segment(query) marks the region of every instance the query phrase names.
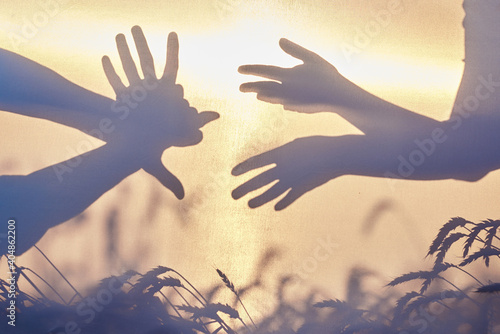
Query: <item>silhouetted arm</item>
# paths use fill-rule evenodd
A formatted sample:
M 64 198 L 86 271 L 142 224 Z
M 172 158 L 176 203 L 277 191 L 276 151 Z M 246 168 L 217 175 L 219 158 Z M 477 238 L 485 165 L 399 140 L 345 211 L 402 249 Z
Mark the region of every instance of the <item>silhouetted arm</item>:
M 143 78 L 140 77 L 137 67 L 131 55 L 129 47 L 124 34 L 116 35 L 116 42 L 122 65 L 130 86 L 125 86 L 117 74 L 108 56 L 102 58 L 103 68 L 107 77 L 117 96 L 117 103 L 113 108 L 119 115 L 116 132 L 117 134 L 134 132 L 138 128 L 144 132 L 136 138 L 149 138 L 154 153 L 149 161 L 145 161 L 143 169 L 154 176 L 180 199 L 184 198 L 184 190 L 181 182 L 161 163 L 161 156 L 164 150 L 171 146 L 189 146 L 198 144 L 203 138 L 200 128 L 218 118 L 219 113 L 208 111 L 198 113 L 197 109 L 190 106 L 188 101 L 184 99 L 184 91 L 182 86 L 175 83 L 177 77 L 179 44 L 177 34 L 169 33 L 167 44 L 167 60 L 162 76 L 158 78 L 155 71 L 153 59 L 142 30 L 139 26 L 133 26 L 132 31 L 133 39 L 138 52 Z M 151 126 L 141 126 L 145 120 Z M 152 119 L 155 123 L 151 124 Z
M 334 137 L 309 137 L 297 139 L 285 145 L 253 157 L 241 163 L 233 169 L 233 175 L 241 175 L 251 170 L 267 166 L 275 165 L 236 188 L 232 194 L 234 199 L 238 199 L 251 192 L 273 183 L 272 187 L 249 201 L 249 207 L 259 207 L 287 193 L 275 206 L 276 211 L 284 209 L 304 194 L 321 185 L 337 177 L 344 175 L 355 175 L 414 180 L 431 180 L 452 179 L 475 181 L 481 178 L 489 172 L 500 168 L 500 131 L 500 117 L 475 116 L 461 122 L 455 121 L 440 122 L 436 127 L 424 128 L 414 134 L 357 135 Z
M 121 34 L 117 36 L 117 45 L 125 71 L 130 83 L 129 88 L 122 84 L 108 57 L 103 57 L 103 64 L 106 74 L 118 96 L 117 107 L 119 111 L 117 118 L 107 120 L 103 129 L 113 135 L 113 140 L 98 149 L 26 176 L 3 177 L 0 181 L 0 218 L 5 220 L 11 217 L 18 219 L 18 236 L 20 251 L 25 251 L 40 239 L 48 229 L 73 217 L 83 211 L 103 194 L 112 188 L 127 176 L 142 168 L 154 175 L 179 198 L 184 197 L 184 190 L 180 181 L 163 166 L 161 159 L 163 152 L 170 147 L 194 145 L 202 140 L 201 127 L 217 118 L 218 114 L 214 112 L 199 112 L 184 99 L 182 86 L 176 84 L 178 42 L 176 33 L 169 34 L 167 62 L 163 76 L 159 79 L 155 76 L 151 56 L 141 29 L 135 26 L 132 31 L 136 45 L 140 55 L 141 65 L 145 78 L 141 80 L 131 57 L 125 37 Z M 136 101 L 128 100 L 132 105 L 121 99 L 125 95 L 132 95 L 136 87 L 143 87 L 145 93 Z
M 163 115 L 170 118 L 170 122 L 166 123 L 161 136 L 170 136 L 169 143 L 173 146 L 184 146 L 195 145 L 201 141 L 202 134 L 199 129 L 220 116 L 214 112 L 199 112 L 183 99 L 183 87 L 175 84 L 178 67 L 178 52 L 179 46 L 177 35 L 171 33 L 167 45 L 167 63 L 162 77 L 158 79 L 154 71 L 153 59 L 144 36 L 139 26 L 132 29 L 144 76 L 140 78 L 123 34 L 117 37 L 117 46 L 123 66 L 130 84 L 126 88 L 114 71 L 108 57 L 104 58 L 103 65 L 109 81 L 117 94 L 116 102 L 110 99 L 89 91 L 67 80 L 53 71 L 28 59 L 5 50 L 0 50 L 0 109 L 28 116 L 45 119 L 73 127 L 97 138 L 108 142 L 120 137 L 125 128 L 131 123 L 126 120 L 136 118 L 136 113 L 145 109 L 158 114 L 165 110 L 170 110 Z M 143 169 L 155 177 L 166 187 L 173 191 L 179 199 L 184 196 L 181 183 L 161 164 L 161 151 L 158 155 L 145 163 Z M 112 124 L 112 131 L 102 131 L 108 123 Z
M 464 28 L 465 48 L 464 71 L 452 112 L 451 119 L 462 118 L 469 114 L 488 114 L 499 113 L 500 97 L 500 36 L 498 32 L 500 28 L 500 9 L 498 1 L 485 1 L 465 0 L 463 6 L 466 13 L 463 23 Z
M 244 83 L 239 89 L 243 92 L 256 92 L 258 99 L 271 103 L 283 104 L 284 109 L 308 113 L 328 111 L 337 113 L 366 134 L 374 134 L 392 132 L 403 133 L 437 125 L 437 121 L 395 105 L 377 97 L 356 85 L 341 75 L 336 68 L 318 55 L 286 39 L 280 39 L 280 47 L 288 54 L 304 62 L 292 68 L 286 68 L 264 65 L 244 65 L 239 68 L 240 73 L 265 77 L 274 81 L 264 81 Z
M 111 108 L 113 100 L 90 91 L 69 81 L 50 69 L 19 55 L 6 50 L 0 49 L 0 109 L 18 114 L 50 120 L 86 132 L 99 128 L 99 121 L 103 118 L 116 117 Z
M 114 143 L 105 145 L 85 154 L 35 172 L 26 176 L 0 176 L 0 215 L 3 223 L 13 217 L 16 221 L 17 244 L 18 256 L 34 245 L 45 233 L 48 229 L 66 221 L 82 212 L 102 195 L 115 186 L 125 178 L 139 170 L 144 160 L 148 158 L 145 154 L 146 150 L 131 150 L 131 146 L 125 143 L 121 144 Z M 0 253 L 4 253 L 6 249 L 5 243 L 0 242 L 1 248 Z M 2 223 L 2 232 L 6 225 Z

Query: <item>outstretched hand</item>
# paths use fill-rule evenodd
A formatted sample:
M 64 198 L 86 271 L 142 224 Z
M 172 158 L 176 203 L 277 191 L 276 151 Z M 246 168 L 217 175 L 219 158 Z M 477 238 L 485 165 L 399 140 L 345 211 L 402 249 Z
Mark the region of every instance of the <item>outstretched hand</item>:
M 141 79 L 126 40 L 123 34 L 117 35 L 116 42 L 123 68 L 129 83 L 128 87 L 123 83 L 117 74 L 109 58 L 105 56 L 102 60 L 104 71 L 117 96 L 117 100 L 113 105 L 113 111 L 117 113 L 119 120 L 116 125 L 116 132 L 120 140 L 126 143 L 132 152 L 139 153 L 144 162 L 143 169 L 154 176 L 180 199 L 184 197 L 184 190 L 180 181 L 162 165 L 161 158 L 163 151 L 172 146 L 188 146 L 198 144 L 203 138 L 200 128 L 219 117 L 217 112 L 199 112 L 185 100 L 182 86 L 176 84 L 179 45 L 177 36 L 174 32 L 169 34 L 167 46 L 167 56 L 166 65 L 162 76 L 157 78 L 152 56 L 141 28 L 136 26 L 131 29 L 139 57 L 143 76 Z
M 244 83 L 240 87 L 241 92 L 252 92 L 257 93 L 257 98 L 263 101 L 276 104 L 282 104 L 286 110 L 311 113 L 325 111 L 325 106 L 349 104 L 353 100 L 352 93 L 356 86 L 340 74 L 335 67 L 318 55 L 284 38 L 278 43 L 284 52 L 304 62 L 292 68 L 285 68 L 267 65 L 242 65 L 238 70 L 241 74 L 260 76 L 274 81 L 261 81 Z
M 253 157 L 237 165 L 232 171 L 233 175 L 238 176 L 255 169 L 274 164 L 275 166 L 265 171 L 239 186 L 232 193 L 233 199 L 238 199 L 251 192 L 271 184 L 274 184 L 268 190 L 252 199 L 248 203 L 251 208 L 257 208 L 271 201 L 288 192 L 275 206 L 275 210 L 283 210 L 307 192 L 325 183 L 334 178 L 342 175 L 341 171 L 334 167 L 338 162 L 332 159 L 334 152 L 333 146 L 335 138 L 331 137 L 315 136 L 296 139 L 289 143 L 277 148 Z

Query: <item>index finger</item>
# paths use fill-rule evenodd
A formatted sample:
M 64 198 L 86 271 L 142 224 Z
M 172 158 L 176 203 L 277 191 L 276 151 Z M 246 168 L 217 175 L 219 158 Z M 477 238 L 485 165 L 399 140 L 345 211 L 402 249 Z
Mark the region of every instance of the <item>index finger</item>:
M 171 32 L 168 37 L 167 44 L 167 54 L 166 65 L 164 71 L 163 77 L 162 78 L 167 80 L 174 84 L 176 81 L 179 64 L 179 43 L 177 34 L 175 32 Z
M 108 80 L 114 91 L 117 96 L 124 90 L 126 89 L 125 85 L 123 83 L 120 78 L 117 74 L 108 56 L 104 56 L 102 59 L 102 63 L 103 69 Z
M 207 124 L 218 119 L 220 116 L 220 114 L 214 111 L 204 111 L 200 113 L 199 113 L 197 117 L 198 117 L 198 128 L 202 128 L 203 127 Z
M 276 163 L 274 157 L 274 149 L 269 151 L 265 152 L 250 158 L 242 162 L 236 166 L 232 170 L 232 175 L 237 176 L 247 173 L 249 171 L 263 167 L 271 164 Z
M 185 195 L 185 192 L 182 184 L 180 180 L 164 166 L 160 157 L 158 160 L 152 161 L 147 164 L 143 169 L 147 172 L 152 175 L 163 185 L 168 189 L 171 190 L 178 199 L 183 199 Z
M 316 62 L 323 59 L 317 54 L 287 39 L 283 38 L 279 40 L 279 44 L 283 51 L 295 58 L 299 59 L 305 62 Z
M 260 76 L 269 79 L 279 81 L 283 81 L 287 69 L 275 66 L 265 65 L 243 65 L 238 68 L 238 72 L 242 74 L 249 75 Z

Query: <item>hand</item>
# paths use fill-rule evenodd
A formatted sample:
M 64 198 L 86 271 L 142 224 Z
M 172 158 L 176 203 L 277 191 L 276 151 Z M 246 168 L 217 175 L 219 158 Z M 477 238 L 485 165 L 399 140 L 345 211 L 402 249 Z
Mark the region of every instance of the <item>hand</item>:
M 248 204 L 252 208 L 259 207 L 275 199 L 290 190 L 275 206 L 275 210 L 283 210 L 304 194 L 317 187 L 342 174 L 334 168 L 336 162 L 331 158 L 334 153 L 334 137 L 315 136 L 296 139 L 289 143 L 277 148 L 253 157 L 237 165 L 232 171 L 233 175 L 238 176 L 255 169 L 274 164 L 276 165 L 237 187 L 232 193 L 233 199 L 238 199 L 253 191 L 277 181 L 273 186 L 262 194 L 250 200 Z
M 280 39 L 280 46 L 284 52 L 304 62 L 292 68 L 283 68 L 275 66 L 261 65 L 244 65 L 238 69 L 241 74 L 260 76 L 275 81 L 263 81 L 243 83 L 240 87 L 241 92 L 252 92 L 257 93 L 257 98 L 263 101 L 276 104 L 282 104 L 286 110 L 310 113 L 315 112 L 326 111 L 325 106 L 350 104 L 353 100 L 352 94 L 356 92 L 359 88 L 341 75 L 335 67 L 318 55 L 286 39 Z
M 186 146 L 198 144 L 202 139 L 200 128 L 219 117 L 217 112 L 204 112 L 200 113 L 183 98 L 183 87 L 175 84 L 178 68 L 178 51 L 179 47 L 177 35 L 173 33 L 169 34 L 167 46 L 167 60 L 163 75 L 159 80 L 156 75 L 152 56 L 143 33 L 140 27 L 136 26 L 131 29 L 139 57 L 142 71 L 144 78 L 140 77 L 130 52 L 125 36 L 121 34 L 117 35 L 116 42 L 123 68 L 129 82 L 128 88 L 123 84 L 107 55 L 102 59 L 104 71 L 117 96 L 117 100 L 113 108 L 119 115 L 120 122 L 116 125 L 119 138 L 129 145 L 130 149 L 147 157 L 143 169 L 154 176 L 180 199 L 184 197 L 184 192 L 181 182 L 161 164 L 161 156 L 164 150 L 172 146 Z

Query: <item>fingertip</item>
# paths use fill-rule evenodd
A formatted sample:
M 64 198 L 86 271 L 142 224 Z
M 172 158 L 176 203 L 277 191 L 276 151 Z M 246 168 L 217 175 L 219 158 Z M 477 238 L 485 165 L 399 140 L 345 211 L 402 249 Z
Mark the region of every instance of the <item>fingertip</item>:
M 251 92 L 251 90 L 248 84 L 244 83 L 245 84 L 241 84 L 239 88 L 240 92 L 245 92 L 243 93 Z
M 185 193 L 183 189 L 179 190 L 179 191 L 175 193 L 176 198 L 179 200 L 180 200 L 184 199 L 185 195 Z
M 288 192 L 286 196 L 285 196 L 280 200 L 276 204 L 274 207 L 275 211 L 281 211 L 285 209 L 295 202 L 297 199 L 296 193 L 291 192 L 294 190 L 290 190 L 290 192 Z
M 180 200 L 184 199 L 185 195 L 184 190 L 183 192 L 179 194 L 178 199 Z
M 248 65 L 243 65 L 238 67 L 238 72 L 241 74 L 247 74 L 248 72 Z
M 199 114 L 202 115 L 211 121 L 215 120 L 219 118 L 220 118 L 220 114 L 218 112 L 214 111 L 204 111 Z
M 232 191 L 231 194 L 232 198 L 235 200 L 237 200 L 242 197 L 241 194 L 238 193 L 237 189 L 236 189 Z
M 289 43 L 290 45 L 290 40 L 289 40 L 285 38 L 281 38 L 279 41 L 280 48 L 281 46 L 283 49 L 284 45 L 286 47 Z
M 185 191 L 183 186 L 181 182 L 177 179 L 174 183 L 173 187 L 171 189 L 174 194 L 178 200 L 182 200 L 185 196 Z
M 134 33 L 141 32 L 142 30 L 142 28 L 138 25 L 136 25 L 131 28 L 132 33 Z
M 209 111 L 205 111 L 195 115 L 196 118 L 197 116 L 197 120 L 198 128 L 201 128 L 210 123 L 218 119 L 220 116 L 218 113 Z
M 101 64 L 107 76 L 108 71 L 112 70 L 113 68 L 110 58 L 106 55 L 101 58 Z
M 295 43 L 285 38 L 281 38 L 279 43 L 282 50 L 293 57 L 303 60 L 302 58 L 297 55 L 296 47 L 297 49 L 297 47 L 301 49 L 303 48 L 301 47 Z
M 242 174 L 243 174 L 243 169 L 242 171 L 241 165 L 238 165 L 236 166 L 232 169 L 231 174 L 234 176 L 238 176 Z
M 120 33 L 121 34 L 117 34 L 115 38 L 116 41 L 118 42 L 126 40 L 126 38 L 124 34 Z
M 288 205 L 281 202 L 279 202 L 274 206 L 274 210 L 277 211 L 281 211 L 285 209 Z
M 260 205 L 261 204 L 256 201 L 254 200 L 256 199 L 253 199 L 248 202 L 248 206 L 253 209 L 258 208 Z
M 174 41 L 178 40 L 178 36 L 176 32 L 170 32 L 168 36 L 168 40 L 173 41 Z
M 201 126 L 204 126 L 220 118 L 220 114 L 214 111 L 205 111 L 203 112 L 202 112 L 198 115 L 201 115 L 202 122 Z

